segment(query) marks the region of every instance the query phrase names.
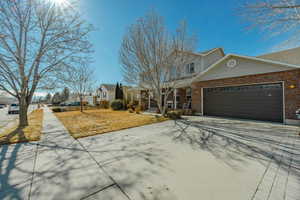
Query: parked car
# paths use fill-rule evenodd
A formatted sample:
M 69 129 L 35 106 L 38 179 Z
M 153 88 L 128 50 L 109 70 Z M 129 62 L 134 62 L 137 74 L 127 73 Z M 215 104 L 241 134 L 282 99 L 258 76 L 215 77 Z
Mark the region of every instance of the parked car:
M 19 104 L 10 104 L 8 110 L 8 114 L 19 114 Z
M 63 106 L 67 106 L 67 104 L 65 103 L 61 103 L 58 105 Z
M 0 104 L 0 109 L 2 109 L 6 107 L 6 105 L 4 104 Z
M 68 106 L 80 106 L 80 102 L 71 102 L 73 103 L 69 103 Z

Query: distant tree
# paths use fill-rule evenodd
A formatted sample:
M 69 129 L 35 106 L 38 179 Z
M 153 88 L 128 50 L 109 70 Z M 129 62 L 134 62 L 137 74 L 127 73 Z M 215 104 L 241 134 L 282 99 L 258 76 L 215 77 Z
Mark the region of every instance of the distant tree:
M 53 95 L 52 100 L 52 104 L 57 105 L 61 103 L 61 99 L 60 94 L 61 93 L 57 92 Z
M 80 102 L 80 111 L 83 112 L 83 102 L 84 98 L 87 94 L 91 93 L 94 87 L 95 82 L 93 78 L 93 71 L 88 67 L 88 63 L 84 62 L 82 63 L 78 63 L 78 66 L 74 67 L 68 66 L 64 72 L 64 73 L 60 74 L 60 80 L 62 80 L 68 87 L 72 93 L 73 94 L 79 98 Z
M 120 86 L 119 88 L 119 83 L 117 82 L 115 90 L 115 99 L 119 99 L 119 90 Z
M 61 93 L 61 98 L 62 102 L 67 101 L 69 99 L 70 93 L 69 88 L 67 87 L 65 87 Z
M 48 93 L 45 98 L 45 102 L 47 103 L 51 103 L 52 97 L 53 96 L 49 93 Z
M 124 95 L 122 83 L 120 83 L 119 90 L 119 96 L 118 94 L 119 98 L 119 99 L 123 100 L 124 99 Z

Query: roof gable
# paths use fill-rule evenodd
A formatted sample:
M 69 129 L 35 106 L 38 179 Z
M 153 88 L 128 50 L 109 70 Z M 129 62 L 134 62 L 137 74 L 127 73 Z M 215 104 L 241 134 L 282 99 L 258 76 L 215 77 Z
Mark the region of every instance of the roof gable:
M 296 47 L 298 48 L 294 48 L 281 51 L 271 53 L 258 56 L 258 58 L 268 59 L 270 60 L 277 61 L 285 63 L 293 64 L 298 65 L 300 65 L 300 47 Z
M 108 91 L 110 91 L 115 90 L 116 86 L 117 85 L 111 84 L 101 84 L 100 88 L 104 88 Z
M 220 79 L 227 78 L 243 76 L 248 75 L 262 74 L 267 73 L 285 71 L 295 69 L 300 69 L 300 66 L 287 64 L 259 58 L 244 56 L 237 55 L 233 54 L 229 54 L 224 57 L 196 76 L 192 81 L 200 81 Z M 227 61 L 231 59 L 236 59 L 237 63 L 235 67 L 227 67 Z

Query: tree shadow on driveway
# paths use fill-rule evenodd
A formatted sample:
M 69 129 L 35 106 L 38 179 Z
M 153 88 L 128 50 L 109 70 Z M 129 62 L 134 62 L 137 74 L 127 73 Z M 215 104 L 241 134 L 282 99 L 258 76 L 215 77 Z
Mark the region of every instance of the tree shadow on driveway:
M 134 131 L 131 132 L 132 128 L 121 132 L 115 132 L 88 138 L 84 138 L 77 140 L 86 147 L 88 151 L 108 175 L 112 177 L 131 199 L 142 199 L 153 200 L 158 199 L 163 195 L 172 196 L 166 185 L 162 184 L 163 180 L 162 180 L 156 184 L 152 184 L 150 180 L 156 180 L 160 179 L 161 170 L 170 171 L 168 160 L 170 158 L 170 154 L 155 141 L 155 137 L 153 138 L 146 134 L 138 133 Z M 139 130 L 143 129 L 139 127 L 134 129 Z M 105 197 L 108 199 L 115 199 L 113 198 Z
M 174 126 L 177 130 L 175 131 L 177 135 L 173 136 L 174 141 L 180 142 L 191 145 L 193 148 L 197 148 L 211 153 L 216 158 L 231 167 L 236 168 L 235 162 L 244 164 L 246 167 L 248 159 L 257 161 L 266 166 L 270 163 L 274 163 L 287 173 L 289 176 L 293 176 L 300 186 L 300 138 L 297 134 L 297 128 L 275 124 L 267 123 L 254 123 L 250 126 L 251 123 L 243 122 L 235 125 L 236 121 L 221 123 L 223 121 L 218 120 L 211 123 L 208 121 L 204 121 L 183 119 L 174 121 Z

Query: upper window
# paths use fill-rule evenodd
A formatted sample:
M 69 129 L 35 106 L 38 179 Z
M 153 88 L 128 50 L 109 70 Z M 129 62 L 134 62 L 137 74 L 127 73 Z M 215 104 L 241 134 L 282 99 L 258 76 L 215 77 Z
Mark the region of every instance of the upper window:
M 186 73 L 189 74 L 195 73 L 195 64 L 193 63 L 191 63 L 187 65 L 186 68 Z
M 171 73 L 170 77 L 171 79 L 176 78 L 176 68 L 174 67 L 171 68 L 171 71 L 170 75 Z

